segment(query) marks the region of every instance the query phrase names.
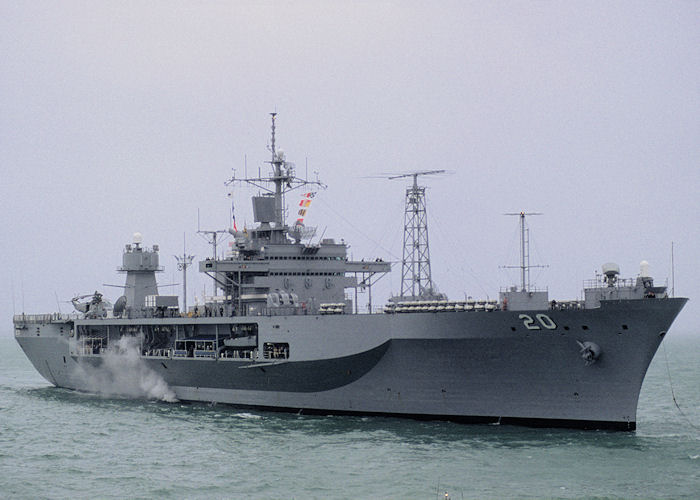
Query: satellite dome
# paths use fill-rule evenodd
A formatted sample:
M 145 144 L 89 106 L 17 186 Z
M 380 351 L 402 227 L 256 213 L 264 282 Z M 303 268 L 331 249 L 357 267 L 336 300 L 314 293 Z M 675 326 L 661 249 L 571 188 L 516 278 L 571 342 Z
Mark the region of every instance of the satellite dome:
M 643 259 L 640 263 L 640 276 L 643 277 L 650 277 L 650 265 L 648 261 L 644 260 Z
M 619 266 L 615 263 L 611 262 L 609 262 L 602 265 L 602 271 L 605 276 L 609 277 L 613 277 L 620 274 L 620 270 Z
M 605 281 L 610 287 L 614 286 L 617 281 L 617 278 L 620 273 L 619 266 L 615 263 L 609 262 L 602 265 L 602 271 L 605 277 Z
M 143 238 L 141 233 L 139 232 L 135 232 L 133 235 L 133 243 L 136 245 L 140 245 L 142 242 Z

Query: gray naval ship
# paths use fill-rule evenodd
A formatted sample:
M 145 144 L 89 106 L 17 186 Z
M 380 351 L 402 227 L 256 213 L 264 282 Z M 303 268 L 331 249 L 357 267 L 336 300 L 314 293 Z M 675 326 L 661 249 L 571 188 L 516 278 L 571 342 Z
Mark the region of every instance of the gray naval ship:
M 158 245 L 147 248 L 138 233 L 125 247 L 120 272 L 125 274 L 124 294 L 111 306 L 97 291 L 85 301 L 75 298 L 76 314 L 22 314 L 14 317 L 15 338 L 40 374 L 55 386 L 96 393 L 107 379 L 120 382 L 112 370 L 121 363 L 129 371 L 161 381 L 172 398 L 189 401 L 218 402 L 244 407 L 318 414 L 380 415 L 473 422 L 635 430 L 638 398 L 646 371 L 667 330 L 688 299 L 669 297 L 665 286 L 656 286 L 644 261 L 638 278 L 622 279 L 616 264 L 605 264 L 600 275 L 584 284 L 584 300 L 550 300 L 548 292 L 531 288 L 526 213 L 521 213 L 520 285 L 500 292 L 498 300 L 451 301 L 437 291 L 431 280 L 424 187 L 417 183 L 418 176 L 442 171 L 415 172 L 405 175 L 414 182 L 406 190 L 401 293 L 379 308 L 371 305 L 372 284 L 391 271 L 391 264 L 379 258 L 351 260 L 344 240 L 315 239 L 313 230 L 302 223 L 305 211 L 321 183 L 296 177 L 294 167 L 275 146 L 275 118 L 272 114 L 270 176 L 232 178 L 229 183 L 249 183 L 261 189 L 252 199 L 256 227 L 240 231 L 233 225 L 229 251 L 217 257 L 216 237 L 223 232 L 213 231 L 214 254 L 199 263 L 199 271 L 212 278 L 217 292 L 202 303 L 180 310 L 178 296 L 159 295 L 156 274 L 161 271 Z M 295 222 L 288 226 L 286 197 L 293 189 L 302 195 Z M 185 255 L 178 261 L 184 276 L 192 257 Z M 359 295 L 369 298 L 369 311 L 358 308 Z

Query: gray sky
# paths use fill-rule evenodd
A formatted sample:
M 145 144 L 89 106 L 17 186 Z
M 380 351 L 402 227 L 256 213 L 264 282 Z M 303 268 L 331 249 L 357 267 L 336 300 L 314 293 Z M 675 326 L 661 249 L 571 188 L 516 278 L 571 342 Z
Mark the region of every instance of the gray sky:
M 196 233 L 198 208 L 203 229 L 228 227 L 230 203 L 224 183 L 235 167 L 242 174 L 245 154 L 250 174 L 268 158 L 269 111 L 278 110 L 278 144 L 301 173 L 317 171 L 329 187 L 314 200 L 306 221 L 330 237 L 346 239 L 354 259 L 401 256 L 404 182 L 363 178 L 377 173 L 443 168 L 455 171 L 452 175 L 427 179 L 433 279 L 452 298 L 497 296 L 499 289 L 517 281 L 517 272 L 498 268 L 518 261 L 517 219 L 501 214 L 523 210 L 545 213 L 531 220 L 532 262 L 550 266 L 533 272 L 533 281 L 559 300 L 580 297 L 582 285 L 606 261 L 618 262 L 625 277 L 637 276 L 640 260 L 647 259 L 658 284 L 671 276 L 671 241 L 675 242 L 675 294 L 692 297 L 673 330 L 697 333 L 700 314 L 700 200 L 700 2 L 328 2 L 53 2 L 1 1 L 0 6 L 0 154 L 3 243 L 1 247 L 0 334 L 11 333 L 11 312 L 49 312 L 75 294 L 102 290 L 113 300 L 121 293 L 101 284 L 124 282 L 116 269 L 133 232 L 142 231 L 146 245 L 161 245 L 161 283 L 181 282 L 172 254 L 181 253 L 185 232 L 189 251 L 202 259 L 212 251 Z M 252 220 L 248 191 L 235 189 L 237 224 Z M 378 304 L 400 287 L 400 267 L 373 293 Z M 191 272 L 189 298 L 211 289 L 208 279 Z

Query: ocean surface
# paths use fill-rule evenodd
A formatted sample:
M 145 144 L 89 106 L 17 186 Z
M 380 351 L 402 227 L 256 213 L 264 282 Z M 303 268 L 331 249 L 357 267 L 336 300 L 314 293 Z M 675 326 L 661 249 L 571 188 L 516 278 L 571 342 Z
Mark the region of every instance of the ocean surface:
M 640 398 L 636 433 L 623 432 L 537 429 L 500 425 L 468 425 L 375 417 L 325 417 L 245 411 L 223 405 L 189 404 L 91 395 L 52 387 L 35 371 L 12 337 L 0 337 L 0 498 L 112 498 L 399 499 L 476 498 L 700 498 L 700 336 L 674 337 L 671 331 L 651 365 Z M 674 405 L 671 386 L 681 409 Z

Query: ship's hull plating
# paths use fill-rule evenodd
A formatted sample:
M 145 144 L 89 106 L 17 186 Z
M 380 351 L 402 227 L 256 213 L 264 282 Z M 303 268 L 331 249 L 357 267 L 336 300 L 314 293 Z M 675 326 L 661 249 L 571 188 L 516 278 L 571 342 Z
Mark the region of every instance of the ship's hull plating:
M 285 360 L 142 357 L 140 362 L 164 379 L 179 400 L 224 402 L 240 406 L 326 414 L 373 414 L 479 422 L 521 423 L 532 425 L 635 429 L 637 401 L 646 370 L 666 332 L 687 299 L 607 301 L 597 310 L 522 312 L 513 311 L 368 315 L 258 317 L 259 343 L 284 341 L 290 344 L 290 358 Z M 16 338 L 38 371 L 53 385 L 81 390 L 96 391 L 90 375 L 105 362 L 102 356 L 77 356 L 69 331 L 73 323 L 44 323 L 17 332 Z M 592 363 L 582 359 L 580 343 L 593 342 L 601 348 L 601 355 Z M 200 320 L 215 323 L 215 317 Z M 152 324 L 169 320 L 148 320 Z M 82 323 L 98 325 L 98 320 Z

